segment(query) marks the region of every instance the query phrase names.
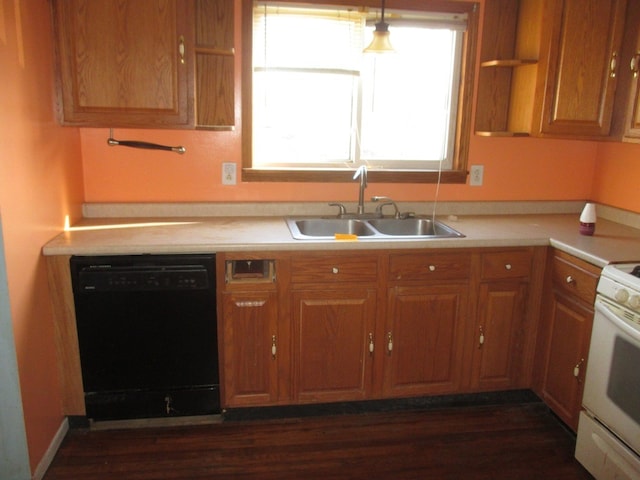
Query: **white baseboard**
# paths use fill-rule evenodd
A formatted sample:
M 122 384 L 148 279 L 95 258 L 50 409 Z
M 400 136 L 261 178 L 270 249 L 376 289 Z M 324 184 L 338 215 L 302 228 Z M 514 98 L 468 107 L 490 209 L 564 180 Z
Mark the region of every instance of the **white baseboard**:
M 32 475 L 32 480 L 42 480 L 46 472 L 51 464 L 69 429 L 69 425 L 68 418 L 65 417 L 58 430 L 52 440 L 47 450 Z

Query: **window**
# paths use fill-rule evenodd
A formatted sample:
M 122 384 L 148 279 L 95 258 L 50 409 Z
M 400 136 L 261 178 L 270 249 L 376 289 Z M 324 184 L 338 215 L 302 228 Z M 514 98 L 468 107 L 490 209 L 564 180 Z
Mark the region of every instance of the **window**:
M 439 170 L 449 173 L 450 180 L 463 182 L 466 177 L 466 148 L 461 140 L 469 137 L 468 114 L 464 113 L 469 106 L 464 94 L 469 87 L 469 27 L 472 10 L 467 3 L 456 2 L 458 9 L 450 12 L 402 11 L 386 10 L 385 20 L 390 23 L 391 38 L 396 54 L 364 54 L 363 50 L 372 37 L 376 11 L 367 14 L 360 9 L 341 6 L 305 7 L 287 3 L 248 2 L 251 7 L 252 57 L 245 60 L 245 77 L 252 80 L 244 91 L 243 116 L 251 121 L 245 123 L 244 178 L 253 179 L 331 181 L 352 178 L 343 172 L 365 164 L 380 181 L 434 181 Z M 423 6 L 429 2 L 422 1 L 415 4 Z M 459 11 L 460 5 L 465 5 L 466 11 Z

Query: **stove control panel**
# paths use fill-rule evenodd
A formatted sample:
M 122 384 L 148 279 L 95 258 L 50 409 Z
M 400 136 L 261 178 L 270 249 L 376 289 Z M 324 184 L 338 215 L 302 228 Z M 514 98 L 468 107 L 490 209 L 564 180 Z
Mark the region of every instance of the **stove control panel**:
M 640 313 L 640 291 L 632 286 L 628 285 L 627 282 L 622 283 L 617 279 L 611 278 L 608 276 L 602 275 L 598 283 L 597 292 L 601 295 L 622 306 Z M 640 284 L 640 279 L 637 279 L 639 284 Z

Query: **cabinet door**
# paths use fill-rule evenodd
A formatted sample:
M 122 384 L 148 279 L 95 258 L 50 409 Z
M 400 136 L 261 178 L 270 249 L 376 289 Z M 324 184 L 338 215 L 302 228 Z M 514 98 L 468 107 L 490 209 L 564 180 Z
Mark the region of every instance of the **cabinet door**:
M 234 0 L 197 0 L 195 17 L 196 25 L 195 68 L 196 96 L 196 124 L 198 128 L 226 129 L 233 127 L 235 123 L 234 68 Z
M 476 340 L 473 358 L 472 386 L 479 390 L 494 390 L 514 388 L 519 385 L 518 374 L 521 366 L 522 352 L 522 329 L 525 313 L 524 308 L 527 296 L 527 283 L 513 281 L 511 282 L 487 282 L 480 285 L 478 301 L 478 322 L 476 326 L 475 336 Z
M 187 126 L 192 119 L 193 101 L 193 89 L 188 82 L 190 50 L 193 45 L 193 26 L 187 25 L 191 3 L 177 0 L 146 0 L 124 1 L 102 0 L 54 0 L 54 8 L 60 76 L 59 86 L 62 102 L 62 120 L 64 124 L 103 126 L 149 126 L 153 127 L 172 126 Z
M 578 417 L 581 406 L 584 379 L 593 318 L 593 310 L 571 300 L 569 296 L 556 291 L 553 296 L 552 304 L 549 312 L 550 324 L 550 337 L 547 350 L 544 381 L 542 391 L 543 399 L 565 423 L 576 431 L 578 424 Z
M 542 133 L 566 135 L 607 136 L 610 130 L 618 69 L 621 63 L 619 58 L 625 19 L 626 0 L 560 0 L 547 3 L 546 21 L 552 28 L 548 41 L 548 66 L 546 87 L 543 99 L 540 129 Z
M 372 353 L 370 349 L 374 333 L 376 305 L 376 293 L 374 289 L 356 288 L 345 285 L 342 290 L 298 291 L 293 293 L 294 347 L 294 389 L 297 393 L 299 403 L 357 400 L 365 399 L 371 390 Z
M 629 90 L 628 95 L 624 100 L 627 101 L 624 131 L 624 140 L 631 141 L 636 143 L 640 142 L 640 88 L 638 88 L 640 83 L 640 4 L 637 2 L 630 2 L 628 6 L 627 19 L 627 29 L 625 33 L 625 50 L 621 61 L 622 77 L 626 78 Z
M 223 357 L 223 406 L 268 405 L 278 400 L 278 364 L 283 361 L 279 356 L 278 343 L 286 340 L 279 338 L 277 319 L 277 294 L 273 292 L 238 292 L 223 294 L 222 317 Z
M 637 142 L 640 137 L 640 87 L 639 89 L 640 77 L 638 66 L 640 63 L 640 41 L 637 49 L 637 53 L 633 59 L 635 72 L 633 74 L 633 81 L 630 93 L 630 103 L 628 109 L 628 120 L 626 124 L 625 139 L 633 139 Z
M 453 393 L 459 390 L 460 386 L 464 338 L 464 324 L 468 294 L 467 286 L 458 284 L 418 287 L 395 287 L 389 291 L 389 310 L 387 318 L 385 336 L 383 340 L 385 360 L 383 392 L 385 396 L 410 396 L 430 394 Z

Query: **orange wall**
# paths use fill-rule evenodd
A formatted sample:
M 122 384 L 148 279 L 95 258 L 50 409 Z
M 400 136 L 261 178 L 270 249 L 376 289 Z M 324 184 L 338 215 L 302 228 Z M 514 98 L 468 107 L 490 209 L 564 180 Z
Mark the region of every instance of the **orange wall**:
M 592 198 L 597 202 L 640 213 L 640 195 L 638 194 L 640 185 L 640 144 L 618 143 L 604 143 L 598 144 L 597 166 Z
M 114 130 L 114 138 L 132 139 L 186 146 L 188 152 L 183 155 L 107 146 L 106 140 L 109 134 L 108 129 L 81 129 L 85 193 L 87 202 L 105 202 L 276 201 L 357 201 L 357 188 L 355 184 L 245 183 L 232 186 L 221 185 L 221 162 L 235 162 L 240 165 L 240 132 L 228 132 L 137 130 Z M 440 190 L 440 199 L 468 201 L 483 200 L 543 200 L 588 199 L 590 195 L 596 161 L 596 144 L 592 142 L 522 138 L 487 138 L 474 136 L 471 141 L 470 164 L 481 164 L 485 166 L 484 185 L 478 188 L 465 185 L 443 185 Z M 410 184 L 391 185 L 370 184 L 366 195 L 382 194 L 390 196 L 398 201 L 427 201 L 433 199 L 435 189 L 434 185 Z
M 10 302 L 31 467 L 32 471 L 40 461 L 62 421 L 61 396 L 53 338 L 53 324 L 44 262 L 41 252 L 42 246 L 61 230 L 65 213 L 79 216 L 82 199 L 82 184 L 79 134 L 77 129 L 64 129 L 56 123 L 53 116 L 53 68 L 49 2 L 45 0 L 0 0 L 0 132 L 1 160 L 0 165 L 0 207 L 2 216 Z
M 115 129 L 113 137 L 185 146 L 188 153 L 181 155 L 171 153 L 134 150 L 122 147 L 109 147 L 106 143 L 109 133 L 108 129 L 81 129 L 85 197 L 87 202 L 186 202 L 327 201 L 352 201 L 357 199 L 356 184 L 264 183 L 240 183 L 235 186 L 222 186 L 221 181 L 221 162 L 235 162 L 240 170 L 241 158 L 241 127 L 232 132 L 138 130 Z M 465 185 L 445 185 L 440 188 L 439 199 L 467 201 L 486 200 L 577 200 L 589 198 L 596 164 L 596 143 L 587 142 L 529 139 L 479 138 L 474 136 L 471 140 L 469 163 L 485 165 L 485 184 L 479 188 Z M 366 195 L 387 195 L 398 201 L 430 201 L 436 192 L 434 185 L 394 185 L 370 184 Z M 236 110 L 240 111 L 241 31 L 238 19 L 236 26 Z M 241 119 L 238 113 L 235 124 L 241 126 Z

